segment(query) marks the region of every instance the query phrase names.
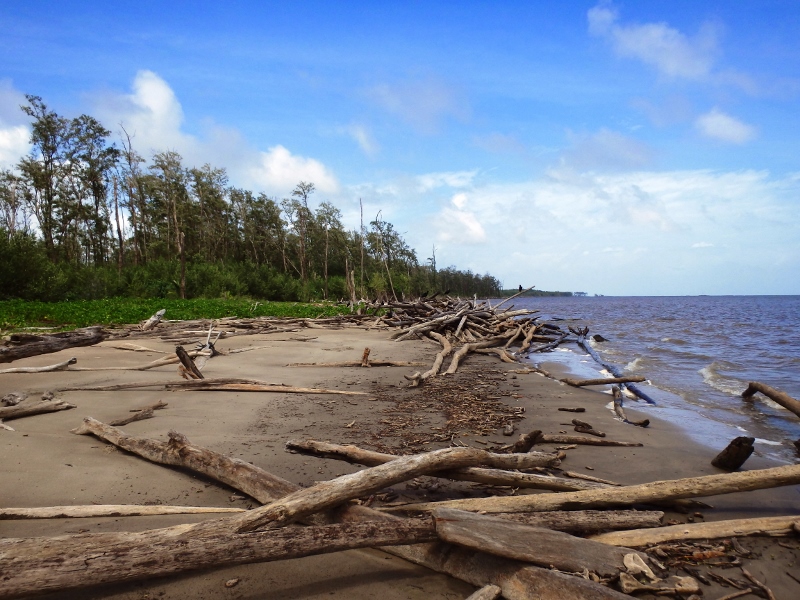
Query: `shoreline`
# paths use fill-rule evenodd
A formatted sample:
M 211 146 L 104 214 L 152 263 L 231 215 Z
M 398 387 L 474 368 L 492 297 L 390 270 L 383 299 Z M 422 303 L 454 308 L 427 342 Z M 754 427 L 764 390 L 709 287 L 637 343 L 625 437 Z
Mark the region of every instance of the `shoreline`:
M 71 504 L 180 504 L 247 508 L 256 504 L 238 492 L 189 473 L 152 464 L 89 437 L 68 433 L 87 415 L 105 422 L 129 414 L 129 410 L 161 400 L 169 404 L 153 418 L 121 427 L 128 434 L 163 440 L 171 429 L 184 434 L 194 443 L 252 463 L 302 486 L 360 470 L 357 466 L 285 452 L 283 445 L 288 439 L 317 439 L 372 448 L 382 444 L 396 452 L 434 449 L 456 443 L 485 449 L 492 444 L 513 442 L 517 435 L 537 428 L 547 433 L 572 432 L 571 414 L 557 411 L 557 407 L 580 406 L 587 410 L 580 416 L 614 439 L 643 442 L 643 448 L 605 448 L 582 446 L 568 450 L 562 468 L 626 484 L 718 473 L 709 463 L 717 451 L 690 440 L 678 426 L 657 418 L 647 430 L 619 422 L 607 409 L 607 394 L 571 387 L 535 374 L 514 373 L 521 368 L 484 355 L 471 355 L 455 375 L 440 377 L 420 388 L 408 388 L 405 378 L 414 368 L 373 367 L 369 368 L 285 367 L 296 362 L 335 362 L 360 359 L 364 347 L 371 347 L 371 359 L 431 363 L 439 347 L 423 341 L 393 342 L 386 331 L 357 327 L 338 329 L 303 329 L 301 333 L 223 337 L 218 346 L 225 350 L 263 345 L 267 348 L 213 358 L 204 369 L 208 376 L 242 377 L 292 385 L 367 392 L 366 396 L 345 396 L 189 391 L 65 392 L 59 395 L 79 408 L 11 421 L 16 432 L 0 432 L 4 479 L 0 497 L 2 507 L 29 507 Z M 268 597 L 280 599 L 317 598 L 466 598 L 474 587 L 370 549 L 279 562 L 248 565 L 58 595 L 62 598 L 133 600 L 144 598 L 196 598 Z M 135 531 L 202 520 L 202 515 L 158 517 L 67 519 L 32 521 L 0 521 L 2 537 L 48 536 L 83 531 Z M 716 520 L 749 516 L 800 514 L 800 490 L 797 486 L 703 499 L 717 508 L 702 510 L 703 518 L 669 512 L 664 520 Z M 85 384 L 179 380 L 174 365 L 150 371 L 98 371 L 0 375 L 1 393 Z M 76 356 L 79 366 L 118 366 L 144 363 L 164 355 L 125 351 L 103 344 L 15 361 L 15 366 L 42 366 Z M 435 500 L 496 493 L 507 494 L 512 490 L 427 478 L 388 489 L 395 502 Z M 477 419 L 452 427 L 445 412 L 458 397 L 493 414 L 522 407 L 514 437 L 504 437 L 499 429 L 477 433 Z M 800 559 L 800 551 L 784 548 L 769 540 L 742 538 L 743 546 L 758 548 L 764 543 L 780 560 L 753 560 L 748 567 L 756 576 L 765 578 L 776 593 L 800 589 L 784 572 L 788 563 Z M 149 337 L 135 342 L 161 352 L 173 352 L 174 343 Z M 438 427 L 462 432 L 450 441 L 431 441 Z M 773 466 L 771 461 L 753 455 L 744 470 Z M 628 403 L 625 409 L 633 415 L 654 416 Z M 224 583 L 239 578 L 235 588 L 227 589 Z M 559 445 L 541 445 L 543 451 L 553 450 Z

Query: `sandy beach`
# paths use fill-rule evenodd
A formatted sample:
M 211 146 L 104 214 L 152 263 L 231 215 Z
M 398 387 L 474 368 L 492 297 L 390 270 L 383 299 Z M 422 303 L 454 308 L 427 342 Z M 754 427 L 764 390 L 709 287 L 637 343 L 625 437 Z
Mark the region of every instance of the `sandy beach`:
M 617 482 L 622 485 L 719 473 L 709 462 L 720 451 L 695 444 L 676 425 L 637 412 L 633 401 L 625 405 L 630 418 L 651 418 L 650 428 L 640 428 L 621 422 L 606 408 L 611 396 L 592 390 L 574 388 L 485 355 L 471 355 L 455 375 L 441 376 L 416 389 L 403 376 L 430 366 L 439 347 L 428 341 L 392 342 L 388 330 L 356 326 L 226 337 L 217 342 L 220 350 L 265 346 L 252 351 L 215 357 L 204 366 L 205 377 L 240 377 L 293 386 L 364 392 L 359 395 L 134 390 L 61 392 L 56 395 L 78 408 L 8 421 L 15 431 L 0 431 L 1 456 L 0 508 L 103 504 L 155 504 L 249 508 L 258 504 L 235 490 L 180 469 L 152 464 L 91 437 L 69 433 L 88 415 L 106 423 L 159 400 L 169 404 L 154 417 L 122 426 L 125 433 L 166 441 L 169 430 L 183 433 L 192 443 L 244 460 L 304 487 L 359 469 L 351 464 L 286 452 L 284 445 L 287 440 L 323 440 L 401 454 L 461 445 L 485 449 L 515 440 L 518 434 L 537 429 L 549 434 L 572 433 L 571 417 L 579 416 L 614 440 L 641 442 L 644 446 L 625 448 L 582 446 L 568 449 L 560 468 Z M 169 599 L 268 598 L 277 599 L 366 598 L 400 599 L 467 598 L 475 587 L 375 550 L 355 550 L 279 562 L 245 565 L 47 596 L 60 598 Z M 82 532 L 139 531 L 211 518 L 215 515 L 174 515 L 170 516 L 0 521 L 0 538 L 50 536 Z M 800 515 L 800 488 L 795 486 L 701 499 L 714 507 L 683 515 L 668 511 L 663 522 L 707 521 L 759 516 Z M 740 561 L 779 598 L 799 597 L 800 583 L 796 579 L 800 548 L 797 538 L 742 538 L 738 540 L 751 554 Z M 15 391 L 33 393 L 67 387 L 146 381 L 181 381 L 174 365 L 146 371 L 73 371 L 0 375 L 0 396 Z M 116 367 L 140 365 L 172 353 L 176 344 L 155 337 L 133 340 L 154 352 L 135 352 L 114 348 L 118 341 L 19 360 L 9 366 L 42 366 L 77 357 L 77 367 Z M 524 492 L 424 477 L 386 490 L 385 502 L 423 501 Z M 365 347 L 371 348 L 370 359 L 419 363 L 421 367 L 325 367 L 318 364 L 360 360 Z M 736 590 L 713 581 L 702 587 L 705 598 L 716 598 Z M 747 470 L 777 466 L 754 455 L 742 469 Z M 513 437 L 503 436 L 496 423 L 513 421 L 517 429 Z M 581 415 L 557 411 L 559 407 L 585 407 Z M 742 579 L 738 567 L 718 571 Z M 557 445 L 542 444 L 535 449 L 552 452 Z M 291 363 L 319 363 L 311 367 L 290 367 Z M 482 407 L 472 418 L 468 406 Z

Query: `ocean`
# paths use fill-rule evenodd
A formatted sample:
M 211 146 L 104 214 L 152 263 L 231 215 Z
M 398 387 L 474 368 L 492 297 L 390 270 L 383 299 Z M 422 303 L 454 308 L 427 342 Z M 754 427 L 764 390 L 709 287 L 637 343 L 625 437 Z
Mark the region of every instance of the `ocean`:
M 590 327 L 590 335 L 599 334 L 609 341 L 592 343 L 594 348 L 606 362 L 615 363 L 629 373 L 647 377 L 649 383 L 641 386 L 658 404 L 653 406 L 627 399 L 625 404 L 678 424 L 695 440 L 721 450 L 734 436 L 747 435 L 756 438 L 756 454 L 788 462 L 797 460 L 793 440 L 800 439 L 800 418 L 759 394 L 753 403 L 743 401 L 741 395 L 749 381 L 760 381 L 800 399 L 800 296 L 692 296 L 688 297 L 550 297 L 518 298 L 511 301 L 515 308 L 536 308 L 542 320 L 555 321 L 565 329 L 569 325 Z M 550 353 L 530 355 L 534 363 L 559 362 L 577 376 L 595 377 L 602 368 L 573 341 Z

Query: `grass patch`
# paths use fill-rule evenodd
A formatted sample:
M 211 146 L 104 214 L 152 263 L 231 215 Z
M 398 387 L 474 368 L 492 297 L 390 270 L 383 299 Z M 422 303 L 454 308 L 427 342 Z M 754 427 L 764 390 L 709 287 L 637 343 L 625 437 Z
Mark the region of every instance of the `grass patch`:
M 0 301 L 0 329 L 8 331 L 37 327 L 45 327 L 55 329 L 71 329 L 96 325 L 120 325 L 137 323 L 147 318 L 160 309 L 166 309 L 165 319 L 181 320 L 230 317 L 250 318 L 262 316 L 312 318 L 323 316 L 331 316 L 348 313 L 347 307 L 329 303 L 309 303 L 256 301 L 242 298 L 232 299 L 157 299 L 114 298 L 97 300 L 48 302 L 14 300 Z

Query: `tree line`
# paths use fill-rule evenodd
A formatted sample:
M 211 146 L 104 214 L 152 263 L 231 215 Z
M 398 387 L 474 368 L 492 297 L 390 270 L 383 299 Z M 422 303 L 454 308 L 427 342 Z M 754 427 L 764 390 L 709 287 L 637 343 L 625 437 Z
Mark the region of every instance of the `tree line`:
M 435 251 L 422 263 L 393 225 L 378 215 L 365 224 L 354 230 L 344 229 L 340 210 L 325 200 L 313 207 L 314 183 L 300 181 L 289 197 L 281 200 L 230 185 L 225 169 L 211 166 L 187 167 L 178 152 L 158 151 L 148 160 L 138 153 L 123 126 L 118 144 L 111 140 L 112 133 L 89 114 L 70 119 L 55 113 L 38 96 L 28 95 L 22 109 L 31 119 L 31 151 L 12 169 L 0 171 L 0 298 L 51 300 L 128 296 L 147 297 L 209 297 L 246 295 L 273 300 L 296 300 L 418 296 L 442 291 L 460 295 L 496 296 L 502 287 L 496 278 L 450 267 L 437 269 Z

